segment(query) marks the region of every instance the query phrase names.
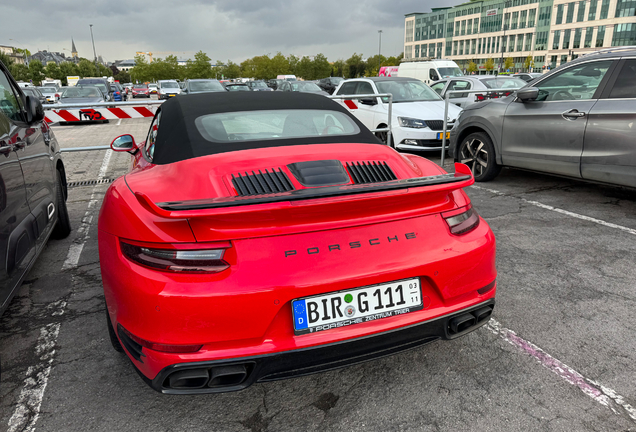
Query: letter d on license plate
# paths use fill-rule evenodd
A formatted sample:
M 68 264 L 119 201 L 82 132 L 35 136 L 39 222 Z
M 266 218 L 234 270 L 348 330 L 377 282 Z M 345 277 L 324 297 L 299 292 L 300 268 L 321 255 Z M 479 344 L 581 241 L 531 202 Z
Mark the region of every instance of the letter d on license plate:
M 295 334 L 299 335 L 342 327 L 394 316 L 423 309 L 421 287 L 419 277 L 388 283 L 313 296 L 292 301 L 292 310 Z

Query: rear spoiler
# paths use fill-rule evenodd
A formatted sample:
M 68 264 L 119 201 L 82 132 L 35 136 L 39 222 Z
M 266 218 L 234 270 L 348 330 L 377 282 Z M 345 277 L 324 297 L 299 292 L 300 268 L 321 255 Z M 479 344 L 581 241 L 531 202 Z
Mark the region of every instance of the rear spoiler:
M 287 192 L 266 195 L 225 197 L 206 200 L 200 200 L 154 203 L 145 193 L 135 192 L 135 196 L 142 206 L 155 215 L 168 218 L 183 218 L 205 216 L 211 215 L 203 210 L 222 209 L 250 206 L 254 205 L 279 203 L 317 198 L 323 198 L 407 189 L 427 187 L 426 191 L 435 192 L 464 188 L 474 183 L 474 179 L 470 170 L 465 164 L 455 163 L 455 173 L 390 181 L 379 183 L 309 188 Z M 237 209 L 229 212 L 244 212 L 252 209 Z

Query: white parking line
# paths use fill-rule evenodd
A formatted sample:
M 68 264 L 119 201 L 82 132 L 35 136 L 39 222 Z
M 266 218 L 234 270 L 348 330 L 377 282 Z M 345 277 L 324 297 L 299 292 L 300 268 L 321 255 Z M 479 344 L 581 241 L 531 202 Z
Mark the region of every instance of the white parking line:
M 97 187 L 95 187 L 91 195 L 86 212 L 78 229 L 79 236 L 69 248 L 65 262 L 63 263 L 62 270 L 67 270 L 77 266 L 83 249 L 85 244 L 88 239 L 88 235 L 89 229 L 92 223 L 96 205 L 98 201 L 96 194 Z M 111 149 L 107 150 L 98 174 L 98 180 L 102 180 L 106 173 L 113 153 Z
M 19 396 L 17 405 L 8 423 L 8 432 L 16 432 L 20 431 L 33 432 L 38 419 L 44 394 L 50 375 L 55 352 L 55 348 L 60 329 L 61 323 L 53 323 L 41 328 L 35 351 L 40 361 L 34 366 L 30 366 L 27 371 L 23 387 Z M 95 185 L 93 189 L 86 212 L 78 229 L 78 237 L 70 247 L 62 267 L 63 271 L 77 266 L 84 246 L 89 238 L 89 230 L 93 221 L 98 200 L 96 196 L 99 185 Z M 52 310 L 51 316 L 60 316 L 64 314 L 67 301 L 58 301 L 47 306 L 47 310 Z M 113 151 L 107 150 L 98 174 L 98 180 L 104 179 Z
M 499 191 L 474 185 L 469 187 L 485 191 L 501 196 L 518 199 L 524 202 L 532 205 L 541 208 L 590 222 L 611 228 L 621 230 L 633 235 L 636 235 L 636 229 L 630 228 L 587 216 L 561 209 L 535 201 L 525 199 L 520 197 L 516 197 L 508 195 Z
M 618 394 L 613 390 L 602 385 L 597 382 L 585 377 L 575 370 L 553 357 L 537 346 L 530 342 L 521 338 L 512 330 L 502 327 L 500 323 L 492 318 L 486 326 L 486 328 L 526 354 L 534 358 L 543 366 L 567 382 L 577 387 L 597 402 L 609 408 L 616 414 L 627 414 L 632 420 L 636 421 L 636 409 L 626 402 L 624 398 Z

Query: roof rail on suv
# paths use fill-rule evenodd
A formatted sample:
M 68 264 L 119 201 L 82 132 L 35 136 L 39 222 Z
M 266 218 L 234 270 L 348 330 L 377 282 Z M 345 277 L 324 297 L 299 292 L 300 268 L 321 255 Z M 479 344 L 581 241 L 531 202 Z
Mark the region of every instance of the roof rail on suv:
M 616 47 L 606 48 L 592 52 L 585 54 L 585 56 L 592 55 L 596 55 L 609 53 L 616 52 L 629 51 L 636 50 L 636 46 L 618 46 L 620 47 Z

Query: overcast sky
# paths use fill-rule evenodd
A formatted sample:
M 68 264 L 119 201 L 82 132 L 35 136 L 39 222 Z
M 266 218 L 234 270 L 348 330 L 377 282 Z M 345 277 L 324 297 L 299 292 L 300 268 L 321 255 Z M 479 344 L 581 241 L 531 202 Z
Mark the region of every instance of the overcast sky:
M 0 30 L 0 44 L 27 48 L 33 53 L 39 50 L 63 52 L 70 56 L 72 36 L 80 56 L 93 59 L 89 24 L 93 24 L 96 52 L 107 61 L 133 58 L 137 51 L 152 51 L 155 57 L 164 57 L 172 52 L 180 58 L 192 57 L 198 50 L 204 51 L 214 60 L 241 62 L 245 59 L 264 54 L 274 55 L 279 51 L 285 55 L 310 56 L 322 53 L 331 61 L 348 58 L 355 52 L 367 57 L 378 53 L 378 30 L 382 29 L 382 55 L 398 55 L 403 49 L 404 15 L 413 12 L 427 12 L 432 7 L 450 6 L 462 2 L 446 0 L 423 1 L 367 0 L 186 0 L 123 1 L 39 0 L 4 1 L 0 2 L 0 16 L 4 17 Z

